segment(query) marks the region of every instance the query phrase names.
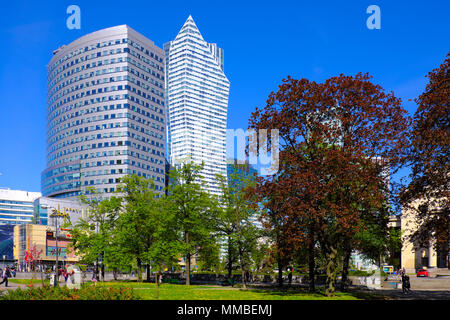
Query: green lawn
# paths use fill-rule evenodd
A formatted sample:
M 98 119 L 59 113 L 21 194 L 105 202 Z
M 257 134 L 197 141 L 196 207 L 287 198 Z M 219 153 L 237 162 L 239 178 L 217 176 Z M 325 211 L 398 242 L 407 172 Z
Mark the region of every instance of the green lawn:
M 8 278 L 8 281 L 12 283 L 29 285 L 31 282 L 32 281 L 34 285 L 38 285 L 41 284 L 41 280 L 39 276 L 38 278 L 34 279 L 22 279 L 12 278 Z M 44 279 L 44 284 L 49 285 L 50 281 L 51 280 L 48 280 Z
M 336 292 L 335 297 L 329 298 L 322 293 L 311 294 L 305 291 L 295 290 L 291 289 L 287 290 L 271 289 L 250 289 L 244 290 L 237 288 L 226 287 L 207 285 L 193 285 L 189 286 L 172 284 L 161 284 L 159 288 L 159 299 L 164 300 L 322 300 L 326 299 L 339 300 L 354 300 L 372 298 L 361 294 Z M 155 284 L 147 283 L 125 282 L 113 282 L 97 283 L 100 285 L 116 287 L 132 287 L 137 295 L 146 300 L 151 300 L 155 299 Z
M 336 292 L 335 297 L 329 298 L 324 294 L 323 290 L 316 293 L 312 294 L 303 289 L 283 288 L 285 289 L 271 288 L 251 288 L 244 290 L 234 287 L 226 287 L 211 285 L 193 285 L 189 286 L 174 284 L 161 284 L 159 287 L 159 299 L 164 300 L 355 300 L 374 299 L 379 298 L 379 296 L 367 293 L 355 292 Z M 115 281 L 113 282 L 98 282 L 96 286 L 117 287 L 126 287 L 133 288 L 136 295 L 145 300 L 155 300 L 155 283 L 138 283 L 134 281 Z M 32 279 L 13 279 L 8 280 L 14 283 L 29 285 Z M 40 286 L 41 279 L 34 279 L 32 284 Z M 49 280 L 44 280 L 45 285 L 49 285 Z

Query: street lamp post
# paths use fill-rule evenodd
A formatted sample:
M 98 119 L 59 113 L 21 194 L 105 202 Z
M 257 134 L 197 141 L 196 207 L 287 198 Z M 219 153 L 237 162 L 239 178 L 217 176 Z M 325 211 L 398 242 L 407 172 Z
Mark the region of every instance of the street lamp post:
M 55 274 L 54 287 L 57 287 L 58 285 L 58 280 L 59 276 L 58 271 L 58 260 L 59 256 L 58 247 L 58 212 L 59 214 L 58 210 L 57 213 L 52 215 L 55 219 L 55 239 L 56 253 L 55 270 Z
M 58 204 L 58 209 L 48 206 L 42 206 L 43 210 L 49 208 L 53 209 L 53 213 L 49 216 L 54 218 L 55 220 L 55 241 L 56 253 L 55 268 L 55 272 L 54 287 L 58 287 L 58 262 L 59 258 L 58 243 L 58 218 L 63 215 L 59 210 L 59 206 Z

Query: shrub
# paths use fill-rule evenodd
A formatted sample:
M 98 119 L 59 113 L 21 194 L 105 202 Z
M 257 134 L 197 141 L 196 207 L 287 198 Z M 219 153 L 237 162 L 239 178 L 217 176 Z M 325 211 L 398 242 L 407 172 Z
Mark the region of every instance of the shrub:
M 90 284 L 83 284 L 80 289 L 70 289 L 66 287 L 53 287 L 49 286 L 39 287 L 33 287 L 24 290 L 20 288 L 13 290 L 9 290 L 7 293 L 0 296 L 0 300 L 136 300 L 140 299 L 134 293 L 132 288 L 109 287 L 99 286 L 94 286 Z
M 374 271 L 356 270 L 352 270 L 348 272 L 348 275 L 351 276 L 368 277 L 374 274 L 376 272 Z

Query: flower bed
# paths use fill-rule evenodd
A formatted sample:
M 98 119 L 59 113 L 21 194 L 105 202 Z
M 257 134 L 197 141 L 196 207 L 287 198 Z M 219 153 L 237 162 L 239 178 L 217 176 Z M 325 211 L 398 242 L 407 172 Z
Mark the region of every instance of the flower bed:
M 83 284 L 80 289 L 71 289 L 64 287 L 53 287 L 49 286 L 39 287 L 33 287 L 24 290 L 20 288 L 14 290 L 10 290 L 6 293 L 0 296 L 0 300 L 135 300 L 139 299 L 134 293 L 132 288 L 94 286 L 89 284 Z

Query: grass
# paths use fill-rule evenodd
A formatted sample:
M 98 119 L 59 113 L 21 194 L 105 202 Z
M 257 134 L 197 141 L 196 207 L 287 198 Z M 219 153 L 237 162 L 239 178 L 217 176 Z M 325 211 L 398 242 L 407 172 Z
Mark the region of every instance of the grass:
M 322 292 L 312 294 L 304 290 L 298 289 L 280 289 L 276 288 L 266 289 L 255 289 L 251 288 L 244 290 L 236 288 L 206 285 L 193 285 L 189 286 L 172 284 L 161 284 L 159 288 L 159 299 L 162 300 L 356 300 L 374 298 L 366 294 L 351 292 L 346 293 L 340 292 L 336 292 L 335 297 L 329 298 Z M 155 284 L 149 283 L 143 283 L 119 281 L 117 282 L 112 282 L 98 283 L 97 285 L 105 286 L 120 287 L 131 287 L 138 296 L 145 300 L 155 300 Z
M 356 300 L 379 299 L 378 295 L 357 291 L 341 292 L 337 291 L 334 297 L 329 298 L 325 294 L 323 288 L 319 289 L 316 293 L 309 293 L 306 288 L 298 288 L 287 287 L 282 289 L 275 287 L 269 288 L 265 287 L 261 288 L 250 288 L 243 290 L 238 287 L 225 287 L 213 285 L 193 285 L 189 286 L 174 284 L 166 284 L 164 283 L 159 286 L 159 299 L 162 300 Z M 155 300 L 155 283 L 139 283 L 135 281 L 112 281 L 110 282 L 98 282 L 97 286 L 128 288 L 132 288 L 136 295 L 145 300 Z M 32 279 L 9 279 L 10 282 L 18 284 L 29 285 Z M 32 284 L 40 286 L 41 279 L 34 279 Z M 49 285 L 49 280 L 44 280 L 45 285 Z
M 12 283 L 28 285 L 31 283 L 31 280 L 35 286 L 41 284 L 41 280 L 40 278 L 32 279 L 24 279 L 8 278 L 8 282 Z M 50 281 L 51 280 L 48 280 L 44 279 L 44 284 L 49 285 Z

